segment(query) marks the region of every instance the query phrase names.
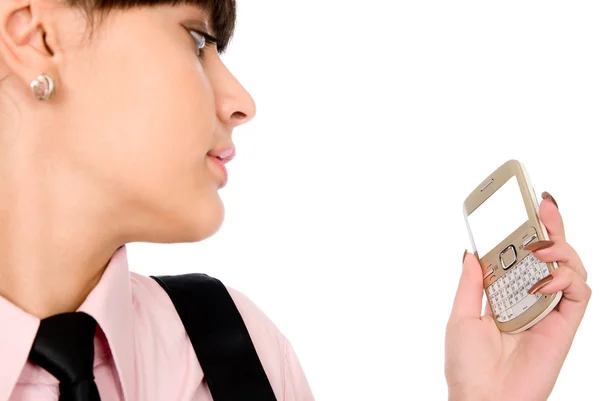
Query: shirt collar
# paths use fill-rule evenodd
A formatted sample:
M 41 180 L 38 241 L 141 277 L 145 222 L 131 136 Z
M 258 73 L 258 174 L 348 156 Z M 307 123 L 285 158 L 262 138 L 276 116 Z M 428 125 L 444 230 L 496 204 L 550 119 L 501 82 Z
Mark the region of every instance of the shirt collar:
M 126 248 L 124 244 L 115 251 L 105 271 L 97 285 L 92 291 L 78 310 L 85 312 L 94 317 L 106 336 L 119 376 L 126 401 L 134 401 L 134 386 L 135 370 L 133 354 L 134 346 L 134 314 L 130 275 L 127 258 Z
M 5 298 L 0 295 L 0 317 L 3 327 L 0 331 L 0 354 L 2 358 L 0 365 L 0 400 L 8 400 L 28 359 L 29 354 L 39 327 L 40 320 L 36 317 L 26 312 Z
M 135 372 L 134 359 L 132 355 L 134 347 L 134 311 L 130 277 L 125 244 L 115 251 L 96 287 L 91 292 L 78 310 L 87 313 L 95 318 L 106 337 L 116 366 L 123 391 L 126 401 L 134 401 L 134 386 Z M 10 330 L 5 329 L 0 330 L 0 354 L 2 358 L 0 365 L 0 400 L 8 400 L 22 372 L 27 360 L 40 323 L 40 319 L 24 311 L 0 295 L 0 319 L 5 327 L 10 326 Z

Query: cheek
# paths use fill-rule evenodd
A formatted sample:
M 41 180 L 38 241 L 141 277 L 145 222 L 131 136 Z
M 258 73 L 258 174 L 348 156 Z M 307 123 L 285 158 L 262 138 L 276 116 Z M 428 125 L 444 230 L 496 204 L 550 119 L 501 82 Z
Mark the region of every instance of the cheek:
M 108 158 L 111 162 L 110 175 L 120 174 L 139 190 L 144 186 L 146 191 L 171 189 L 181 192 L 185 188 L 192 189 L 207 176 L 205 155 L 215 145 L 214 138 L 217 121 L 213 91 L 198 62 L 182 49 L 169 47 L 162 49 L 156 47 L 148 51 L 131 52 L 136 46 L 125 46 L 123 53 L 113 49 L 111 63 L 102 64 L 87 76 L 79 76 L 72 86 L 89 88 L 84 92 L 77 92 L 76 110 L 73 114 L 78 116 L 79 127 L 86 125 L 87 142 L 79 147 L 87 149 L 86 160 L 94 160 L 92 154 L 102 154 L 105 163 Z
M 211 235 L 219 228 L 223 218 L 223 207 L 217 191 L 218 181 L 209 168 L 206 155 L 216 143 L 217 118 L 212 87 L 191 49 L 151 40 L 152 46 L 143 47 L 138 43 L 125 43 L 129 35 L 122 34 L 115 43 L 106 44 L 93 55 L 82 53 L 65 74 L 65 93 L 69 94 L 64 109 L 64 127 L 66 162 L 89 178 L 90 182 L 104 192 L 148 215 L 160 226 L 172 233 L 182 233 L 185 237 L 172 240 L 198 240 Z

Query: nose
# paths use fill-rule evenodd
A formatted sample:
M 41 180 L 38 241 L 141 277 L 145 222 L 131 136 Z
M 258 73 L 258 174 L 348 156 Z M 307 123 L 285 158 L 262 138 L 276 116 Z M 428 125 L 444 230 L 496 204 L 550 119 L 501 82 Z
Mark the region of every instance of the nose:
M 253 119 L 256 114 L 256 105 L 254 99 L 229 70 L 228 68 L 223 65 L 219 72 L 212 81 L 216 104 L 218 118 L 231 129 L 246 123 Z

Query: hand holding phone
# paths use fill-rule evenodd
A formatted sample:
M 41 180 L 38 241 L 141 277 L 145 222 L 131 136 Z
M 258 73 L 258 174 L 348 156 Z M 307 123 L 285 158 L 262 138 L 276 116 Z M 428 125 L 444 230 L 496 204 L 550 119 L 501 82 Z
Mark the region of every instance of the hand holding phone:
M 548 235 L 549 245 L 545 249 L 533 250 L 530 254 L 542 263 L 549 263 L 553 268 L 545 280 L 549 282 L 538 291 L 550 301 L 554 294 L 562 293 L 560 307 L 551 309 L 545 317 L 527 330 L 520 330 L 540 316 L 521 315 L 533 320 L 528 323 L 522 322 L 517 326 L 502 326 L 516 320 L 518 316 L 507 322 L 499 322 L 490 305 L 482 316 L 482 299 L 484 295 L 484 277 L 487 273 L 478 256 L 464 251 L 463 269 L 451 314 L 446 327 L 445 372 L 448 386 L 449 400 L 546 400 L 550 394 L 584 315 L 592 293 L 586 282 L 587 273 L 577 253 L 566 241 L 563 220 L 554 202 L 547 196 L 539 206 L 540 229 Z M 515 266 L 512 256 L 504 262 L 498 260 L 500 270 L 504 274 Z M 498 241 L 490 239 L 492 252 L 503 247 L 503 240 L 496 246 L 492 245 Z M 513 239 L 512 232 L 504 237 Z M 479 241 L 477 251 L 484 245 Z M 519 261 L 521 253 L 516 253 Z M 503 267 L 512 264 L 509 269 Z
M 560 301 L 562 293 L 547 295 L 528 293 L 532 286 L 548 275 L 559 266 L 555 262 L 547 263 L 540 261 L 527 248 L 540 241 L 548 241 L 548 234 L 539 217 L 539 209 L 535 194 L 524 166 L 516 160 L 510 160 L 496 170 L 474 189 L 464 202 L 464 212 L 474 252 L 478 257 L 481 265 L 483 277 L 483 285 L 496 322 L 501 331 L 516 333 L 526 330 L 542 320 Z

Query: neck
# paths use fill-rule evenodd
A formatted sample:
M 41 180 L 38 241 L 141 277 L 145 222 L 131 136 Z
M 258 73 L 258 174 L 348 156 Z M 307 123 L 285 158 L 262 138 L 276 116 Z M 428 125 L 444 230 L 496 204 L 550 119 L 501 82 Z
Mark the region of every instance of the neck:
M 27 312 L 41 319 L 59 313 L 75 311 L 99 281 L 112 255 L 124 243 L 114 239 L 114 227 L 109 227 L 108 210 L 101 211 L 94 209 L 94 205 L 102 205 L 102 195 L 89 190 L 83 190 L 84 184 L 76 185 L 82 179 L 76 179 L 73 173 L 59 172 L 55 165 L 42 166 L 38 158 L 35 166 L 31 157 L 25 164 L 25 154 L 3 155 L 4 159 L 0 163 L 0 249 L 0 295 Z

